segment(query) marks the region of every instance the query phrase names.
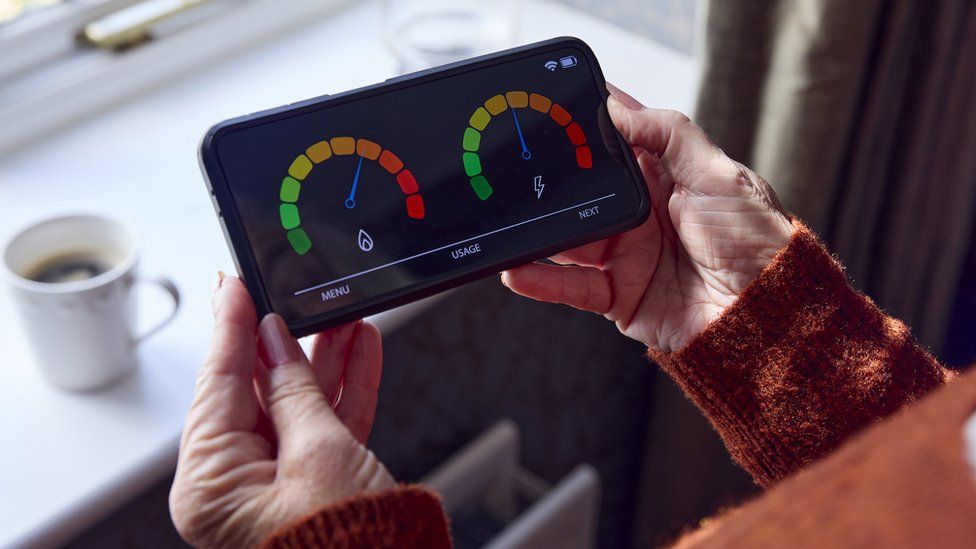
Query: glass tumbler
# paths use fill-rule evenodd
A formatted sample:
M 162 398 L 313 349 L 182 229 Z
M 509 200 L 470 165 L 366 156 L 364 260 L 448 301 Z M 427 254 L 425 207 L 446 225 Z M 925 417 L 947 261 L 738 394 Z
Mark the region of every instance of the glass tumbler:
M 397 59 L 399 73 L 412 72 L 507 48 L 515 44 L 517 37 L 517 0 L 383 0 L 383 40 Z

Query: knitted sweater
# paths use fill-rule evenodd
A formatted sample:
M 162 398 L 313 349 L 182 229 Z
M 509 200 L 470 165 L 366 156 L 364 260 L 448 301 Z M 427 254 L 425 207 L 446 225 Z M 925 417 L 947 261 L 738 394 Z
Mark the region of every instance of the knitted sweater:
M 840 266 L 809 231 L 800 227 L 786 246 L 728 310 L 677 353 L 649 353 L 703 411 L 722 438 L 734 459 L 769 491 L 753 501 L 713 519 L 676 541 L 678 547 L 964 546 L 976 540 L 976 475 L 965 459 L 963 425 L 976 410 L 976 371 L 940 390 L 935 390 L 955 377 L 912 341 L 906 325 L 888 316 L 849 285 Z M 336 503 L 274 533 L 265 543 L 269 547 L 451 547 L 447 522 L 436 495 L 414 485 Z

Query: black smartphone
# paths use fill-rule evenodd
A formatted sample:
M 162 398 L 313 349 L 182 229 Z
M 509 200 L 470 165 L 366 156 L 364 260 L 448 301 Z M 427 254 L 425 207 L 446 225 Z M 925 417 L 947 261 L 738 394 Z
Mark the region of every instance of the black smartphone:
M 630 148 L 615 129 L 607 114 L 605 81 L 593 52 L 576 38 L 558 38 L 400 77 L 332 96 L 324 96 L 221 122 L 207 132 L 200 147 L 201 167 L 239 271 L 260 313 L 280 313 L 296 338 L 409 302 L 490 274 L 635 227 L 647 218 L 650 206 L 646 187 Z

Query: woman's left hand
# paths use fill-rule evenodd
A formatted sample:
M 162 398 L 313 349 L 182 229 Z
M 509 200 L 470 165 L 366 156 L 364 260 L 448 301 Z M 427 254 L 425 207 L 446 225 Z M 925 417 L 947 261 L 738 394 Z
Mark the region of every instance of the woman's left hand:
M 375 326 L 359 321 L 318 334 L 309 359 L 277 315 L 267 315 L 259 325 L 250 295 L 237 277 L 219 279 L 213 298 L 215 325 L 212 347 L 198 377 L 195 397 L 184 429 L 176 475 L 170 496 L 170 509 L 175 526 L 185 541 L 199 547 L 249 547 L 258 545 L 275 530 L 332 503 L 367 492 L 392 488 L 395 482 L 386 469 L 364 445 L 373 424 L 382 361 L 381 338 Z

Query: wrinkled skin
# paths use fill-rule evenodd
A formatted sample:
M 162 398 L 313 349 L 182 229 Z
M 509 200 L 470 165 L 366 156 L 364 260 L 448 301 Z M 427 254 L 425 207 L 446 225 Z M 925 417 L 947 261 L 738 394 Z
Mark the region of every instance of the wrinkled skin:
M 308 359 L 277 315 L 268 315 L 259 326 L 250 296 L 238 278 L 226 277 L 214 293 L 215 330 L 211 349 L 198 377 L 195 399 L 188 416 L 181 443 L 178 466 L 170 497 L 170 511 L 177 530 L 186 541 L 198 547 L 255 547 L 272 532 L 324 506 L 349 497 L 394 487 L 392 476 L 364 445 L 372 425 L 382 364 L 381 336 L 374 326 L 360 321 L 318 334 Z M 274 366 L 258 352 L 260 346 L 268 347 L 277 330 L 277 344 L 289 346 L 294 359 Z
M 560 303 L 606 316 L 623 334 L 660 351 L 677 351 L 722 313 L 789 240 L 794 229 L 768 183 L 747 168 L 729 158 L 687 117 L 675 111 L 649 109 L 610 85 L 609 111 L 614 124 L 634 149 L 653 203 L 649 220 L 631 231 L 550 257 L 557 265 L 535 263 L 503 272 L 501 282 L 517 293 L 541 301 Z

